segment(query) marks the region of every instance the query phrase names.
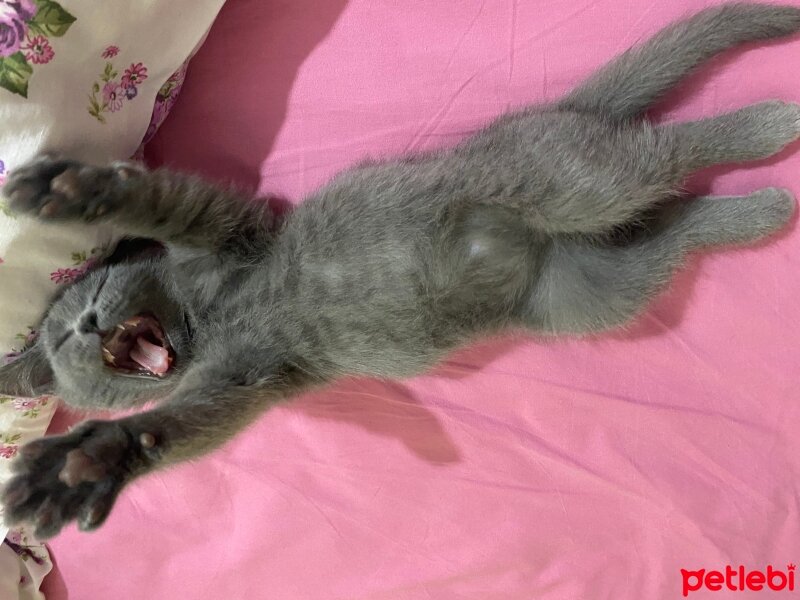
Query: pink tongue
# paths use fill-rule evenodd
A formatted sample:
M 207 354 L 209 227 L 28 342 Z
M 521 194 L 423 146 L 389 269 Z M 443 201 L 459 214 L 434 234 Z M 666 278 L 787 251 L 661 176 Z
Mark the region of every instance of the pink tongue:
M 153 373 L 157 375 L 165 374 L 169 369 L 170 363 L 169 354 L 166 348 L 151 343 L 142 337 L 136 339 L 136 344 L 130 352 L 130 358 L 138 364 Z

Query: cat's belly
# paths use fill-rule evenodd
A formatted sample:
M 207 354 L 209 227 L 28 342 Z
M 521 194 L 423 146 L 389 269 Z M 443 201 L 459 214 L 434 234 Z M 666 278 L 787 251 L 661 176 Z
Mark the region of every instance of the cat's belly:
M 423 276 L 418 270 L 401 266 L 402 260 L 394 260 L 380 266 L 374 263 L 358 266 L 342 264 L 334 261 L 307 267 L 295 298 L 295 315 L 303 324 L 303 328 L 316 343 L 309 351 L 320 354 L 325 361 L 336 365 L 344 372 L 391 377 L 406 376 L 421 372 L 441 355 L 432 338 L 433 316 L 425 302 Z

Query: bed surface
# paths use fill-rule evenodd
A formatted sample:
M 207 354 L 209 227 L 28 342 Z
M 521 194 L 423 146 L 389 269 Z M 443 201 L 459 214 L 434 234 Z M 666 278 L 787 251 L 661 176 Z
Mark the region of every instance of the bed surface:
M 800 476 L 800 399 L 797 392 L 800 327 L 800 234 L 795 226 L 771 244 L 696 259 L 631 331 L 590 341 L 498 341 L 462 351 L 430 375 L 395 384 L 355 380 L 275 409 L 221 450 L 203 459 L 139 481 L 124 493 L 106 525 L 90 536 L 71 528 L 50 543 L 58 569 L 47 584 L 52 599 L 393 599 L 499 598 L 518 599 L 680 598 L 682 569 L 777 566 L 800 560 L 797 481 Z M 182 97 L 150 148 L 150 159 L 297 201 L 336 172 L 360 159 L 451 145 L 510 107 L 556 98 L 595 67 L 675 18 L 708 5 L 698 0 L 642 3 L 636 0 L 517 2 L 512 0 L 437 2 L 354 0 L 230 0 L 190 69 Z M 773 97 L 800 101 L 800 40 L 735 51 L 695 76 L 657 112 L 662 119 L 697 118 Z M 701 174 L 690 185 L 699 192 L 744 193 L 770 185 L 800 191 L 800 158 L 796 145 L 769 162 Z

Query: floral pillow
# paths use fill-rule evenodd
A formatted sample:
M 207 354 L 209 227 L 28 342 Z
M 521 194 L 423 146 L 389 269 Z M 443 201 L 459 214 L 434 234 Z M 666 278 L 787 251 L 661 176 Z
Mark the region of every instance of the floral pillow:
M 186 63 L 207 32 L 224 0 L 139 0 L 135 2 L 83 0 L 0 0 L 0 187 L 13 169 L 43 150 L 55 150 L 81 160 L 101 163 L 135 156 L 144 141 L 153 135 L 173 104 L 186 72 Z M 36 335 L 36 327 L 53 293 L 89 268 L 98 252 L 114 240 L 114 231 L 94 228 L 50 228 L 14 216 L 0 203 L 0 360 L 11 360 Z M 21 444 L 44 433 L 57 403 L 55 398 L 32 399 L 5 397 L 0 392 L 0 487 L 9 476 L 8 465 Z M 36 542 L 18 531 L 14 548 L 34 548 Z M 7 536 L 0 519 L 0 540 Z M 4 573 L 0 571 L 0 590 L 4 590 Z

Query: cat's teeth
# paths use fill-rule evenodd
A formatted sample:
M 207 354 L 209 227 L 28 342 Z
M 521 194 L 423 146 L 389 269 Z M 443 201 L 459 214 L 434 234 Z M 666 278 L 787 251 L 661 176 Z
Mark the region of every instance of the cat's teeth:
M 114 365 L 116 364 L 115 358 L 113 354 L 106 348 L 102 346 L 102 352 L 104 360 L 109 364 Z

